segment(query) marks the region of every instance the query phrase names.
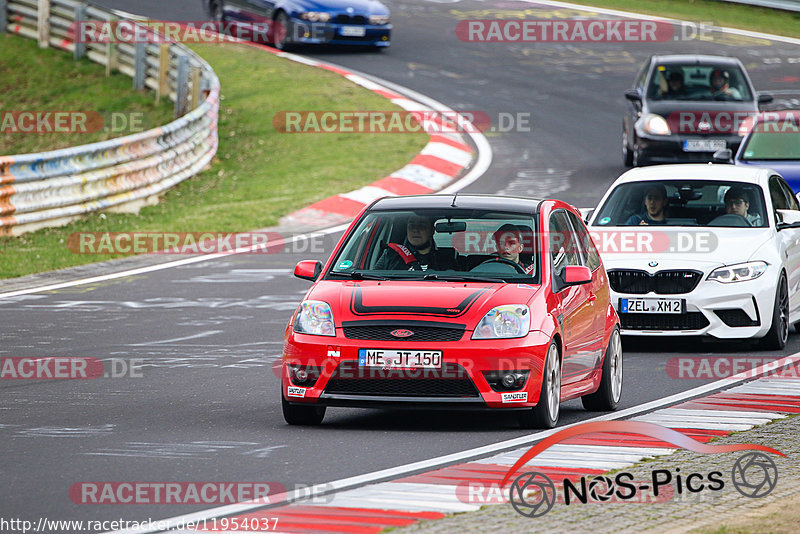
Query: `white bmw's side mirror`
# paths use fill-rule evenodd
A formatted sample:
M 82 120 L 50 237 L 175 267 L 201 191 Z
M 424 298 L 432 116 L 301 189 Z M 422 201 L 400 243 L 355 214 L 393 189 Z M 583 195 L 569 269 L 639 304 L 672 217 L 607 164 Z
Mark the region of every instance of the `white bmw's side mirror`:
M 580 213 L 583 221 L 588 224 L 590 218 L 595 210 L 595 208 L 577 208 Z

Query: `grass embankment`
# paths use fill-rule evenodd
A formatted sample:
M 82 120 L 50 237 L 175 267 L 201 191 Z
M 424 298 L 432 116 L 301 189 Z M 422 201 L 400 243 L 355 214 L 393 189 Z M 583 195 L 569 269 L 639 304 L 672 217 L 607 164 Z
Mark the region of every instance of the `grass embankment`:
M 793 37 L 800 37 L 800 13 L 795 13 L 714 0 L 578 0 L 573 3 L 579 4 L 666 17 L 697 22 L 712 22 L 716 25 Z
M 46 229 L 16 237 L 0 237 L 0 279 L 110 259 L 117 256 L 72 254 L 66 247 L 68 236 L 74 232 L 206 232 L 230 232 L 251 230 L 273 225 L 283 215 L 328 196 L 366 185 L 405 165 L 428 142 L 427 134 L 288 134 L 276 132 L 271 122 L 275 112 L 291 110 L 398 110 L 391 102 L 333 73 L 287 61 L 253 47 L 227 44 L 192 46 L 216 71 L 223 85 L 219 124 L 220 142 L 217 157 L 210 169 L 167 192 L 160 204 L 143 208 L 138 214 L 94 214 L 61 228 Z M 6 43 L 24 48 L 33 47 L 27 62 L 43 67 L 26 70 L 28 91 L 39 95 L 35 104 L 25 109 L 53 109 L 52 101 L 43 95 L 57 93 L 64 96 L 57 106 L 61 109 L 78 109 L 126 98 L 119 86 L 130 87 L 130 78 L 120 76 L 104 79 L 104 67 L 85 62 L 73 63 L 69 54 L 52 51 L 39 52 L 35 42 L 14 36 L 0 40 L 0 65 L 6 65 L 8 55 L 13 55 Z M 55 80 L 49 86 L 38 82 L 36 77 L 47 70 L 48 79 Z M 86 97 L 87 85 L 101 94 L 95 98 Z M 130 96 L 152 101 L 152 93 Z M 2 145 L 0 154 L 12 154 Z
M 46 151 L 100 141 L 131 133 L 128 115 L 135 119 L 134 130 L 148 129 L 170 121 L 173 116 L 173 106 L 167 99 L 156 105 L 153 95 L 133 90 L 131 78 L 118 74 L 107 78 L 103 67 L 86 60 L 75 62 L 71 54 L 55 49 L 40 49 L 36 41 L 12 35 L 0 35 L 0 112 L 98 112 L 108 119 L 108 129 L 73 133 L 35 133 L 15 132 L 16 126 L 21 126 L 24 131 L 34 124 L 14 119 L 11 123 L 4 121 L 0 134 L 0 155 L 7 155 Z M 115 134 L 111 122 L 110 113 L 125 114 L 126 120 L 117 121 Z M 85 125 L 87 130 L 93 130 L 96 122 L 90 119 Z

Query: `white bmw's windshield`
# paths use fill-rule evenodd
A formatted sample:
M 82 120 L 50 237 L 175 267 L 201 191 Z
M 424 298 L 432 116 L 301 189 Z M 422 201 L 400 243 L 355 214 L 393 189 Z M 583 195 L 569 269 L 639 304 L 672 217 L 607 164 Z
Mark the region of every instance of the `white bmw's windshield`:
M 653 181 L 624 183 L 617 186 L 593 218 L 592 225 L 601 227 L 654 225 L 661 226 L 738 227 L 745 228 L 768 226 L 763 193 L 760 187 L 754 184 L 740 182 L 705 180 L 671 180 L 660 182 Z

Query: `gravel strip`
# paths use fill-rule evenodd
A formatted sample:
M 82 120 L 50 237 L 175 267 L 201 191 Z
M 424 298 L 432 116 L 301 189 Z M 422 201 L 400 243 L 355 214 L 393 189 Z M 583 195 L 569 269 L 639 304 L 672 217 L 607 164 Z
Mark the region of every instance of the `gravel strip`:
M 760 516 L 781 508 L 785 510 L 788 503 L 797 502 L 800 495 L 800 417 L 789 417 L 717 440 L 712 444 L 751 443 L 769 446 L 783 452 L 787 457 L 769 455 L 778 467 L 778 483 L 772 492 L 762 498 L 749 498 L 740 494 L 732 484 L 732 471 L 735 461 L 747 451 L 709 455 L 682 450 L 617 471 L 631 473 L 635 482 L 652 481 L 652 470 L 665 469 L 672 472 L 674 495 L 668 502 L 639 502 L 615 503 L 595 502 L 590 498 L 587 504 L 573 502 L 567 507 L 561 498 L 546 515 L 534 518 L 521 516 L 508 504 L 487 506 L 477 512 L 457 514 L 440 520 L 422 522 L 393 532 L 459 533 L 512 532 L 562 532 L 572 534 L 576 532 L 608 533 L 629 532 L 658 532 L 677 533 L 699 531 L 718 531 L 721 524 L 756 514 Z M 684 478 L 693 472 L 703 474 L 703 481 L 708 482 L 708 473 L 720 470 L 724 486 L 718 491 L 704 490 L 697 493 L 687 492 L 686 487 L 679 495 L 675 481 L 679 472 Z M 747 523 L 740 521 L 746 532 L 765 532 L 760 528 L 752 529 L 752 517 Z M 790 532 L 800 530 L 796 513 L 793 525 L 786 525 Z M 561 492 L 561 480 L 554 480 L 557 490 Z

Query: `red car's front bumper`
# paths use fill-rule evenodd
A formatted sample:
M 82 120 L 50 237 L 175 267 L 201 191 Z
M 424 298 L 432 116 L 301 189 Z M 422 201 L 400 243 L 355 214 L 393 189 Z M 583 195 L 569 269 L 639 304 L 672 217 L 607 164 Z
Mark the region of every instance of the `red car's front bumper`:
M 525 338 L 482 340 L 471 340 L 472 331 L 466 331 L 460 341 L 440 342 L 377 341 L 345 338 L 341 329 L 336 328 L 337 337 L 299 334 L 289 330 L 285 341 L 281 375 L 283 396 L 288 402 L 331 406 L 384 407 L 415 408 L 480 409 L 484 408 L 499 409 L 529 408 L 537 404 L 541 386 L 543 361 L 551 340 L 544 332 L 532 331 Z M 442 351 L 442 370 L 401 369 L 395 368 L 386 370 L 376 367 L 358 367 L 359 349 L 380 349 Z M 514 389 L 495 391 L 483 372 L 525 371 L 529 372 L 523 385 Z M 308 371 L 317 378 L 313 385 L 294 383 L 289 369 L 298 366 Z

